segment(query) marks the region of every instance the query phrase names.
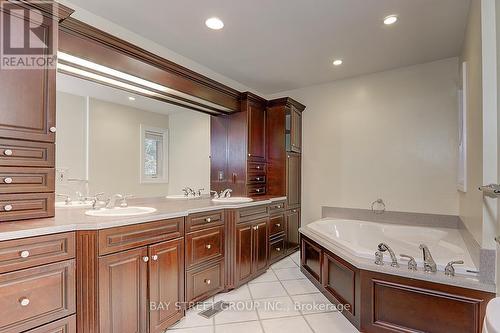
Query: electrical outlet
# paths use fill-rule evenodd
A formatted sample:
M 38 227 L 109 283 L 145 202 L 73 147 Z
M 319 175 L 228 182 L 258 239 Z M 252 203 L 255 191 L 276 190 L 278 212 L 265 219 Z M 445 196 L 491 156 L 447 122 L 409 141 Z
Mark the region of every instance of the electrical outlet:
M 57 182 L 62 183 L 66 183 L 67 181 L 67 177 L 68 169 L 66 168 L 60 168 L 56 169 L 56 178 Z

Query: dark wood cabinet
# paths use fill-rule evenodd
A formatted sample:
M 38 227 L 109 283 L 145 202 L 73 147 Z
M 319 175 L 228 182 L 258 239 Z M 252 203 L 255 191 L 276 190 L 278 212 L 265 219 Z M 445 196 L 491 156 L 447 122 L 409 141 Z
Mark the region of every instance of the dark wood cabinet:
M 286 174 L 286 184 L 287 208 L 295 208 L 300 206 L 301 200 L 301 155 L 296 153 L 287 153 Z
M 239 285 L 246 282 L 265 271 L 268 266 L 268 252 L 269 240 L 268 217 L 252 221 L 238 224 L 236 226 L 236 284 Z
M 244 101 L 244 107 L 247 111 L 248 123 L 248 144 L 247 148 L 249 161 L 266 161 L 266 110 L 263 104 L 248 99 Z
M 247 91 L 241 95 L 241 111 L 228 115 L 212 117 L 211 124 L 211 148 L 212 152 L 211 159 L 211 189 L 220 191 L 225 188 L 231 188 L 236 196 L 258 196 L 267 194 L 267 170 L 266 166 L 267 154 L 266 118 L 267 114 L 266 107 L 268 101 Z
M 291 209 L 286 212 L 285 217 L 286 225 L 285 230 L 286 228 L 286 249 L 287 253 L 291 253 L 297 250 L 300 244 L 299 241 L 300 236 L 299 232 L 300 224 L 300 209 Z
M 287 148 L 287 151 L 301 153 L 302 143 L 302 113 L 295 105 L 291 104 L 287 109 L 287 126 L 286 130 L 287 136 L 286 144 Z
M 114 333 L 148 333 L 147 319 L 149 307 L 147 303 L 148 273 L 148 247 L 141 248 L 115 253 L 99 258 L 99 276 L 98 280 L 99 286 L 98 290 L 99 294 L 99 324 L 100 332 Z
M 0 137 L 12 139 L 51 142 L 55 142 L 55 92 L 56 88 L 55 81 L 56 71 L 55 66 L 27 70 L 23 68 L 15 69 L 0 69 Z M 39 33 L 37 34 L 44 44 L 48 46 L 53 46 L 53 50 L 57 50 L 57 37 L 54 33 L 54 28 L 57 29 L 57 21 L 48 15 L 30 15 L 24 6 L 18 6 L 14 4 L 9 4 L 0 8 L 1 22 L 10 21 L 12 25 L 23 26 L 26 20 L 38 27 Z M 10 29 L 11 43 L 24 44 L 26 33 L 21 29 Z M 13 10 L 17 10 L 15 15 L 9 15 Z M 8 7 L 9 11 L 3 11 Z M 52 56 L 47 53 L 47 57 Z
M 184 300 L 184 245 L 182 239 L 178 239 L 149 246 L 149 300 L 150 304 L 149 327 L 149 333 L 158 333 L 163 332 L 170 326 L 184 316 L 184 309 L 181 304 Z

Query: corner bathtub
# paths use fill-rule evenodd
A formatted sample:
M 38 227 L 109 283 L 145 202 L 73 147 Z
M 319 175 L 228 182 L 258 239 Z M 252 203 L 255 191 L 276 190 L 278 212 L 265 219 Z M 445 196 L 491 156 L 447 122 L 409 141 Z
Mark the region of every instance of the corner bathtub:
M 469 275 L 477 270 L 473 262 L 462 237 L 458 229 L 446 228 L 425 227 L 378 223 L 363 221 L 327 218 L 307 224 L 304 228 L 325 241 L 353 256 L 374 260 L 374 254 L 377 250 L 378 244 L 382 242 L 387 243 L 395 252 L 402 268 L 408 262 L 399 257 L 400 254 L 406 254 L 414 257 L 419 265 L 419 271 L 423 268 L 422 252 L 418 246 L 423 243 L 428 246 L 439 270 L 443 272 L 447 263 L 454 260 L 464 260 L 464 265 L 455 265 L 456 273 Z M 384 253 L 384 261 L 390 265 L 390 254 Z

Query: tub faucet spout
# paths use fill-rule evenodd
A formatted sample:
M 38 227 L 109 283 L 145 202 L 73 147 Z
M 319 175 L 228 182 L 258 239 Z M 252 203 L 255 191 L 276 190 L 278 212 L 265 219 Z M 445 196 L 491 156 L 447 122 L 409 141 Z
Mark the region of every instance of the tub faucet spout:
M 424 267 L 424 271 L 426 272 L 430 272 L 434 273 L 437 272 L 437 266 L 435 262 L 427 245 L 423 244 L 422 243 L 419 247 L 423 252 Z
M 398 263 L 397 258 L 394 252 L 388 245 L 384 243 L 380 243 L 378 246 L 379 251 L 383 252 L 388 251 L 390 255 L 392 263 L 391 262 L 391 267 L 399 268 L 399 264 Z

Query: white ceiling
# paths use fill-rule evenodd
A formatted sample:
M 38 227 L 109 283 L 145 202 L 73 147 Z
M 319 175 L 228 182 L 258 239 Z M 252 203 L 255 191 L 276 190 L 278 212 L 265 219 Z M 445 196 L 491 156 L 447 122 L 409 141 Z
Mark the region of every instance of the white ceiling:
M 265 94 L 269 94 L 354 76 L 397 68 L 459 55 L 463 40 L 470 0 L 239 0 L 150 0 L 146 1 L 128 0 L 71 0 L 74 4 L 124 27 L 245 85 Z M 212 31 L 205 27 L 204 20 L 212 16 L 219 16 L 225 23 L 224 30 Z M 401 20 L 393 26 L 383 26 L 382 19 L 389 14 L 398 14 Z M 333 67 L 331 63 L 335 58 L 342 58 L 345 63 L 340 67 Z

